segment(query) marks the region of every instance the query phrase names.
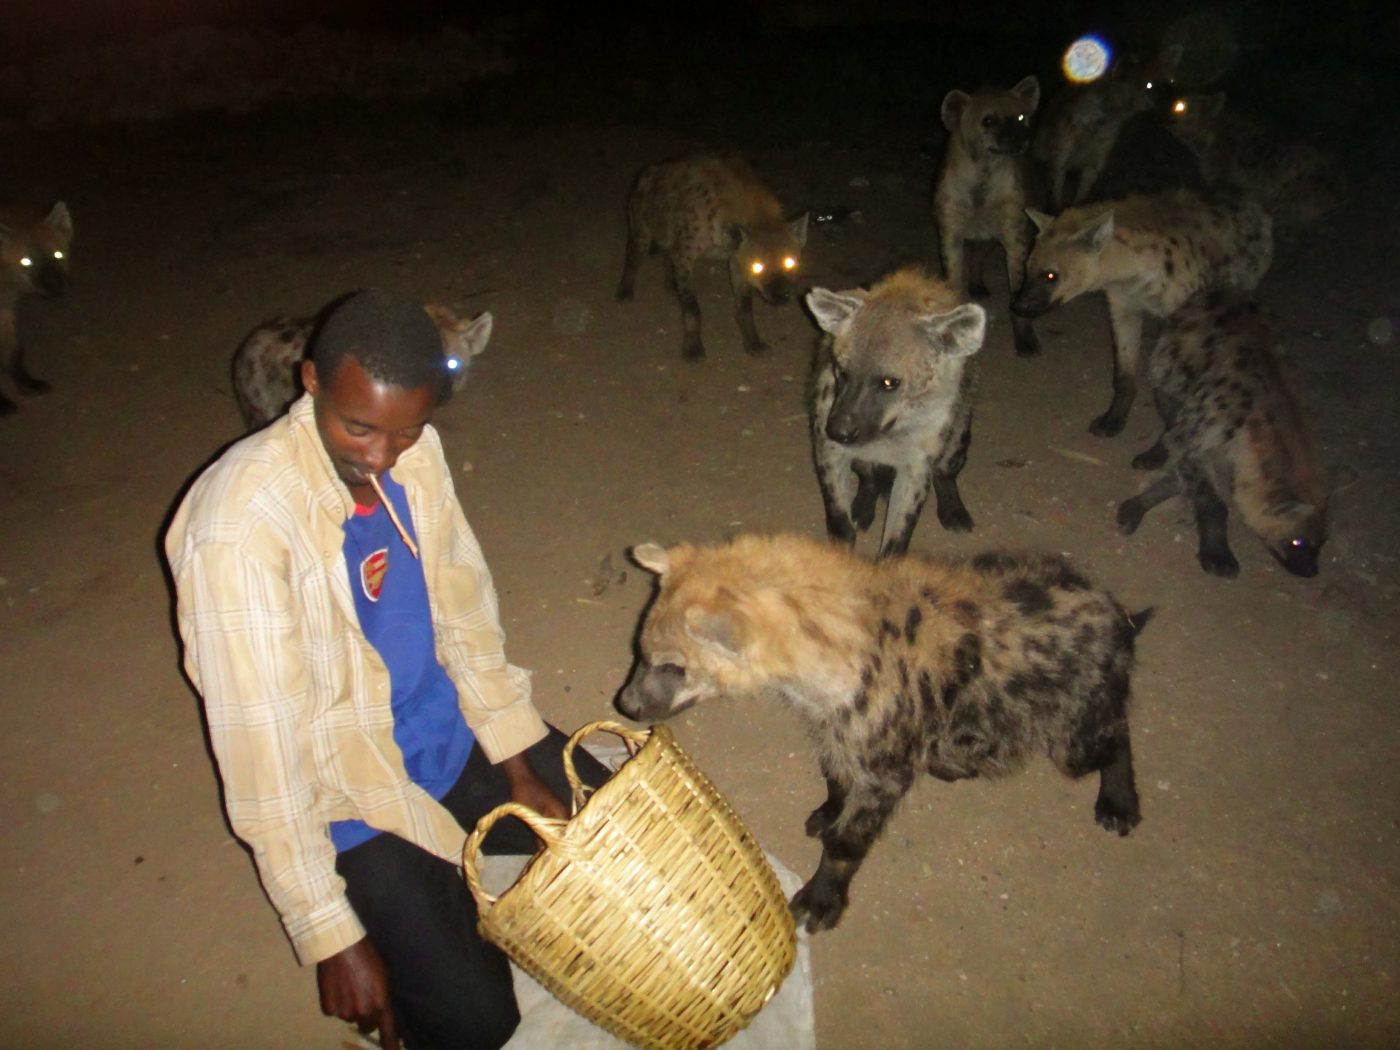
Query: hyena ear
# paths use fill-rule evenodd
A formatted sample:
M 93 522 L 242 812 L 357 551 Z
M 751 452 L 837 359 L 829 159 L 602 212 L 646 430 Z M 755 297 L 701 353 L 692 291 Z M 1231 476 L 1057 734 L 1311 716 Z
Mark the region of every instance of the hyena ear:
M 976 353 L 983 344 L 986 328 L 986 310 L 976 303 L 966 303 L 946 313 L 927 315 L 918 319 L 916 325 L 935 352 L 950 357 L 965 357 Z
M 1054 217 L 1032 208 L 1026 208 L 1025 212 L 1035 226 L 1038 233 L 1043 233 L 1054 223 Z
M 804 246 L 807 238 L 810 214 L 810 212 L 804 212 L 797 218 L 789 221 L 788 225 L 791 234 L 797 242 L 799 246 Z
M 1200 115 L 1208 119 L 1215 118 L 1223 111 L 1227 99 L 1226 92 L 1218 92 L 1201 98 L 1198 108 Z
M 809 290 L 805 300 L 815 320 L 824 331 L 835 334 L 844 326 L 863 303 L 863 299 L 850 293 L 835 293 L 820 287 Z
M 659 576 L 664 576 L 670 569 L 670 558 L 665 548 L 657 544 L 651 543 L 644 543 L 631 548 L 630 553 L 633 560 L 641 567 Z
M 1113 236 L 1115 229 L 1114 212 L 1110 210 L 1084 228 L 1076 237 L 1089 251 L 1096 253 L 1101 252 Z
M 488 310 L 465 326 L 457 335 L 454 341 L 457 351 L 466 359 L 474 358 L 485 350 L 493 330 L 493 317 Z
M 1175 43 L 1162 49 L 1157 56 L 1157 63 L 1164 77 L 1170 80 L 1175 78 L 1176 74 L 1184 53 L 1183 44 Z
M 702 647 L 730 660 L 737 660 L 743 651 L 737 623 L 732 615 L 724 612 L 712 612 L 697 606 L 689 606 L 684 614 L 686 635 Z
M 1038 107 L 1040 96 L 1040 86 L 1036 76 L 1030 75 L 1019 82 L 1011 89 L 1011 93 L 1019 99 L 1028 115 L 1035 112 Z
M 967 104 L 970 100 L 970 96 L 965 92 L 956 89 L 948 92 L 941 104 L 940 113 L 943 124 L 949 132 L 957 132 L 963 112 Z
M 56 203 L 46 217 L 44 223 L 65 240 L 71 239 L 73 232 L 73 228 L 71 216 L 65 203 L 60 201 Z

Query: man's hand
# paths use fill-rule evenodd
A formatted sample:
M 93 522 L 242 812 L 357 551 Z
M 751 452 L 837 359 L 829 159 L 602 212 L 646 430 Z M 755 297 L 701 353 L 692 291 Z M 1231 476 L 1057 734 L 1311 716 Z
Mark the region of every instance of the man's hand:
M 369 939 L 365 938 L 316 965 L 321 1008 L 324 1014 L 357 1024 L 361 1034 L 367 1035 L 377 1030 L 383 1050 L 400 1050 L 390 999 L 387 970 L 379 954 Z
M 501 761 L 500 767 L 508 783 L 512 801 L 525 805 L 542 816 L 568 820 L 571 815 L 569 808 L 535 773 L 525 754 L 522 752 Z

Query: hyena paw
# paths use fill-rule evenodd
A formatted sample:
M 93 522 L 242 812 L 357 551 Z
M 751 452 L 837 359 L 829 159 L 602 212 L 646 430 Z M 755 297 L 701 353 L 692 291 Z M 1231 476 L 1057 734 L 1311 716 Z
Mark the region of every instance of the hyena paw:
M 19 390 L 28 395 L 42 395 L 51 392 L 51 386 L 47 381 L 27 375 L 15 376 L 16 384 Z
M 682 347 L 682 358 L 687 361 L 697 362 L 702 360 L 705 356 L 705 350 L 701 341 L 698 336 L 694 338 L 686 338 Z
M 1024 334 L 1017 334 L 1015 338 L 1015 351 L 1018 356 L 1025 357 L 1038 356 L 1043 350 L 1038 336 L 1033 329 Z
M 628 302 L 632 300 L 634 294 L 632 286 L 628 285 L 620 285 L 615 292 L 616 299 L 620 302 Z
M 821 886 L 815 878 L 796 892 L 789 905 L 790 911 L 797 924 L 805 924 L 805 928 L 809 934 L 833 928 L 838 924 L 845 910 L 846 902 L 838 889 L 828 883 Z
M 761 355 L 767 352 L 770 348 L 768 344 L 761 340 L 745 341 L 745 351 L 749 354 L 755 356 Z
M 824 806 L 814 809 L 807 819 L 804 826 L 805 834 L 809 837 L 820 837 L 831 825 L 833 820 L 824 807 Z
M 1095 820 L 1101 827 L 1122 837 L 1126 837 L 1141 820 L 1140 811 L 1136 802 L 1124 803 L 1100 796 L 1095 804 Z
M 974 523 L 970 513 L 964 508 L 960 507 L 945 511 L 941 507 L 938 511 L 938 519 L 945 530 L 957 532 L 969 532 L 973 530 Z
M 15 414 L 18 410 L 18 406 L 12 401 L 0 394 L 0 416 Z
M 1097 436 L 1106 437 L 1113 437 L 1121 432 L 1125 424 L 1125 419 L 1117 417 L 1111 411 L 1103 414 L 1092 421 L 1089 427 L 1089 432 Z
M 986 284 L 979 280 L 971 283 L 969 287 L 969 295 L 975 299 L 984 299 L 990 297 L 990 290 Z
M 1116 517 L 1118 529 L 1123 535 L 1131 535 L 1138 529 L 1145 515 L 1141 505 L 1137 499 L 1133 498 L 1125 501 L 1118 506 Z
M 1134 469 L 1145 470 L 1151 470 L 1158 469 L 1165 465 L 1167 458 L 1167 449 L 1158 445 L 1154 446 L 1135 456 L 1131 461 L 1131 465 Z
M 1212 575 L 1228 579 L 1233 579 L 1237 577 L 1239 570 L 1238 562 L 1230 551 L 1217 552 L 1204 550 L 1199 552 L 1198 559 L 1203 570 Z

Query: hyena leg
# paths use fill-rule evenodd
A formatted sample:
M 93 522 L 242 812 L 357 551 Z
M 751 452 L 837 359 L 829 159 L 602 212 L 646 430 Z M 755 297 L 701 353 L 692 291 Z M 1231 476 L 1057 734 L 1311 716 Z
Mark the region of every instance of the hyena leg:
M 986 283 L 985 275 L 989 246 L 983 242 L 970 242 L 965 255 L 965 265 L 967 269 L 966 282 L 968 293 L 973 299 L 984 299 L 990 296 L 990 291 Z
M 952 456 L 941 462 L 934 464 L 931 471 L 933 488 L 935 493 L 939 521 L 946 530 L 961 532 L 972 531 L 974 521 L 962 501 L 957 484 L 957 477 L 966 463 L 967 452 L 970 445 L 970 425 L 964 428 Z
M 809 934 L 832 928 L 838 923 L 848 903 L 849 886 L 870 848 L 878 838 L 895 806 L 907 791 L 912 779 L 911 771 L 903 770 L 888 780 L 853 785 L 836 820 L 821 833 L 823 852 L 817 871 L 792 899 L 790 908 L 796 920 L 804 923 Z
M 1165 430 L 1152 446 L 1140 453 L 1131 460 L 1131 466 L 1136 469 L 1146 470 L 1153 469 L 1158 469 L 1165 465 L 1168 458 Z
M 703 358 L 705 354 L 700 332 L 701 318 L 699 304 L 695 293 L 692 269 L 688 266 L 676 265 L 672 260 L 671 265 L 675 281 L 675 290 L 682 309 L 683 334 L 682 357 L 687 360 L 697 361 Z
M 848 792 L 848 786 L 839 781 L 828 772 L 825 777 L 828 794 L 826 801 L 820 806 L 812 811 L 805 824 L 805 832 L 808 837 L 818 837 L 827 831 L 842 812 Z
M 964 268 L 964 245 L 961 237 L 940 231 L 940 250 L 944 277 L 958 292 L 966 292 L 967 286 Z
M 880 557 L 902 554 L 906 552 L 929 491 L 932 472 L 928 465 L 914 469 L 900 469 L 896 471 L 890 492 L 879 553 Z M 938 501 L 939 518 L 946 528 L 957 528 L 944 521 L 945 497 L 941 489 Z M 965 517 L 966 512 L 957 493 L 955 478 L 951 482 L 952 498 Z
M 873 523 L 878 499 L 882 492 L 888 492 L 894 476 L 893 471 L 886 467 L 882 467 L 856 460 L 851 466 L 859 482 L 850 509 L 850 516 L 857 529 L 862 532 L 868 530 Z
M 1125 837 L 1141 820 L 1140 804 L 1134 776 L 1129 731 L 1126 719 L 1119 717 L 1104 725 L 1103 717 L 1106 713 L 1097 705 L 1078 727 L 1074 738 L 1051 754 L 1052 759 L 1065 775 L 1077 778 L 1096 771 L 1100 773 L 1100 787 L 1095 806 L 1095 821 L 1105 829 Z M 1108 688 L 1118 695 L 1118 699 L 1106 698 L 1110 707 L 1121 709 L 1125 704 L 1128 686 L 1125 675 L 1111 673 Z
M 1228 508 L 1205 478 L 1195 480 L 1193 495 L 1199 539 L 1198 560 L 1201 566 L 1207 573 L 1225 578 L 1234 578 L 1238 575 L 1239 565 L 1228 545 L 1227 536 Z
M 758 334 L 753 314 L 753 287 L 739 275 L 737 266 L 730 265 L 731 284 L 735 298 L 735 312 L 746 352 L 752 355 L 761 354 L 769 348 Z
M 818 472 L 826 514 L 827 532 L 830 539 L 854 546 L 857 536 L 857 524 L 853 512 L 859 496 L 859 480 L 854 463 L 848 456 L 823 456 L 820 450 L 825 439 L 818 434 Z
M 13 375 L 16 361 L 20 360 L 20 350 L 14 329 L 13 315 L 7 316 L 0 314 L 0 365 L 3 365 L 5 371 Z M 0 393 L 0 416 L 17 412 L 18 405 Z
M 1136 381 L 1143 315 L 1141 309 L 1109 298 L 1110 318 L 1114 342 L 1114 360 L 1113 399 L 1107 411 L 1091 422 L 1090 432 L 1100 436 L 1111 437 L 1121 432 L 1136 396 Z
M 1000 240 L 1004 251 L 1011 301 L 1015 300 L 1025 281 L 1025 265 L 1029 249 L 1022 218 L 1016 227 L 1003 232 Z M 1015 351 L 1019 356 L 1034 356 L 1041 352 L 1042 347 L 1031 319 L 1012 312 L 1011 316 Z
M 1136 531 L 1146 513 L 1162 502 L 1183 493 L 1183 485 L 1181 477 L 1174 469 L 1158 477 L 1136 496 L 1122 502 L 1117 509 L 1117 524 L 1120 532 L 1128 536 Z
M 629 301 L 633 298 L 635 277 L 645 249 L 644 239 L 629 231 L 622 274 L 616 292 L 616 298 L 620 301 Z

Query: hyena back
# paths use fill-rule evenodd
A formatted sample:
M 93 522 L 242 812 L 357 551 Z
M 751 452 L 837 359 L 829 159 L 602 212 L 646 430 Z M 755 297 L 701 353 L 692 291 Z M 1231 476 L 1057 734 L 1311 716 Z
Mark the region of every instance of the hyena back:
M 24 348 L 17 331 L 17 310 L 20 300 L 30 296 L 49 298 L 59 295 L 67 288 L 70 247 L 73 234 L 72 218 L 65 203 L 57 202 L 42 219 L 20 209 L 0 208 L 0 367 L 11 379 L 20 393 L 32 396 L 50 391 L 49 384 L 29 373 L 24 364 Z M 17 411 L 16 403 L 0 393 L 0 415 Z
M 1029 233 L 1026 215 L 1026 150 L 1031 136 L 1031 119 L 1039 103 L 1040 91 L 1037 79 L 1029 75 L 1008 91 L 983 90 L 970 94 L 955 89 L 944 97 L 940 115 L 950 137 L 935 195 L 935 213 L 940 233 L 940 247 L 944 277 L 978 299 L 988 294 L 979 271 L 968 274 L 973 258 L 969 242 L 994 241 L 1004 250 L 1010 295 L 1015 296 L 1024 280 Z M 1030 320 L 1013 315 L 1014 342 L 1018 354 L 1037 354 L 1041 348 Z
M 816 744 L 829 796 L 808 818 L 805 830 L 824 844 L 819 868 L 790 904 L 811 932 L 835 926 L 847 906 L 850 882 L 895 807 L 921 771 L 943 780 L 1009 774 L 1041 751 L 1068 777 L 1101 774 L 1094 818 L 1105 829 L 1126 836 L 1140 821 L 1127 714 L 1135 636 L 1151 613 L 1132 615 L 1058 556 L 990 553 L 964 563 L 916 556 L 872 561 L 835 545 L 787 534 L 773 537 L 743 536 L 716 547 L 641 545 L 633 559 L 659 576 L 659 589 L 640 627 L 638 660 L 617 700 L 620 711 L 637 720 L 658 720 L 718 696 L 748 697 L 775 690 L 802 716 Z
M 1069 209 L 1054 218 L 1032 210 L 1028 212 L 1039 231 L 1027 263 L 1027 280 L 1011 309 L 1032 318 L 1086 293 L 1103 291 L 1107 298 L 1114 343 L 1113 398 L 1107 411 L 1090 423 L 1091 432 L 1107 437 L 1120 433 L 1135 398 L 1144 317 L 1166 317 L 1202 288 L 1225 287 L 1253 290 L 1268 269 L 1273 257 L 1272 220 L 1259 203 L 1248 196 L 1232 195 L 1207 200 L 1187 190 L 1174 190 Z
M 873 522 L 880 490 L 888 487 L 888 503 L 879 551 L 883 555 L 906 551 L 931 485 L 936 495 L 939 521 L 947 529 L 966 532 L 974 526 L 956 485 L 969 448 L 977 368 L 972 356 L 982 347 L 987 317 L 982 307 L 966 302 L 953 288 L 913 267 L 893 274 L 871 288 L 834 293 L 820 287 L 808 293 L 807 302 L 823 334 L 816 359 L 812 417 L 814 457 L 825 505 L 828 535 L 851 545 Z
M 1244 294 L 1214 290 L 1197 294 L 1171 316 L 1149 356 L 1148 371 L 1165 431 L 1157 443 L 1132 462 L 1144 470 L 1166 466 L 1165 472 L 1118 509 L 1118 524 L 1124 534 L 1135 532 L 1147 510 L 1175 495 L 1185 495 L 1194 505 L 1199 537 L 1198 560 L 1207 573 L 1233 578 L 1239 566 L 1227 542 L 1227 503 L 1233 501 L 1244 521 L 1288 571 L 1307 578 L 1318 573 L 1318 555 L 1326 538 L 1329 491 L 1310 426 L 1290 377 L 1272 351 L 1272 333 L 1255 303 Z
M 235 352 L 232 362 L 232 382 L 236 402 L 249 430 L 259 428 L 281 415 L 301 391 L 299 366 L 317 322 L 317 317 L 275 319 L 262 323 L 248 335 Z M 489 311 L 471 320 L 460 319 L 449 307 L 429 302 L 424 308 L 434 322 L 443 338 L 445 363 L 452 373 L 450 392 L 460 391 L 473 358 L 484 350 L 491 334 L 493 321 Z
M 807 233 L 808 214 L 786 221 L 778 200 L 740 156 L 694 155 L 650 166 L 639 174 L 628 201 L 628 238 L 624 266 L 616 297 L 623 301 L 632 299 L 636 271 L 644 254 L 659 252 L 665 257 L 668 288 L 674 291 L 681 303 L 683 326 L 682 357 L 698 361 L 705 353 L 700 330 L 700 311 L 694 283 L 694 268 L 699 261 L 726 261 L 736 304 L 736 316 L 746 351 L 754 355 L 768 349 L 756 330 L 753 314 L 754 292 L 773 305 L 787 302 L 792 293 Z

